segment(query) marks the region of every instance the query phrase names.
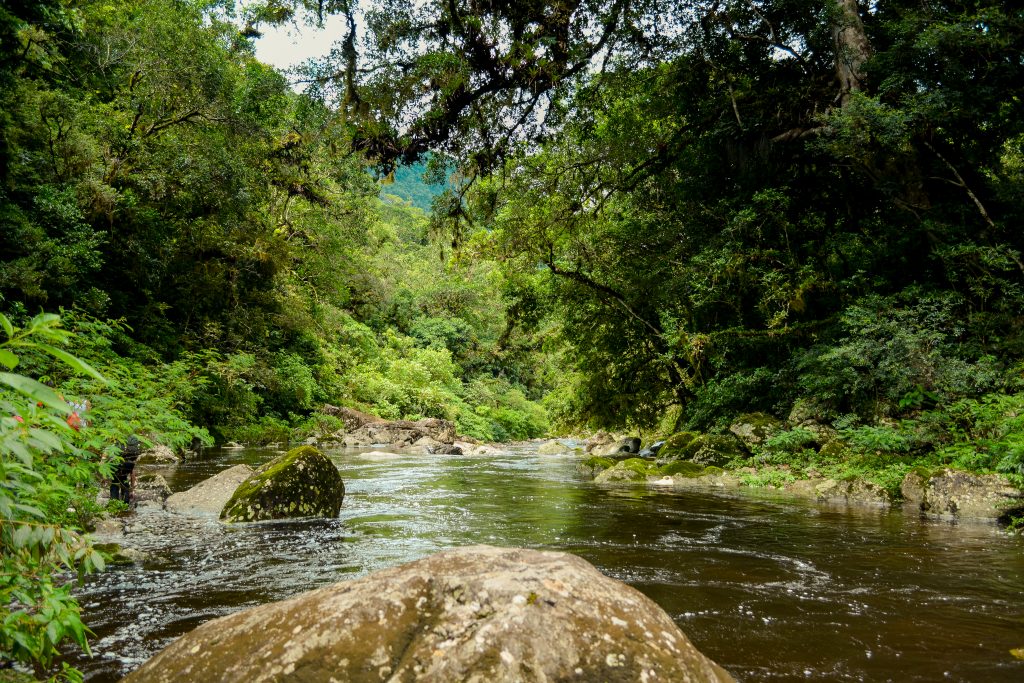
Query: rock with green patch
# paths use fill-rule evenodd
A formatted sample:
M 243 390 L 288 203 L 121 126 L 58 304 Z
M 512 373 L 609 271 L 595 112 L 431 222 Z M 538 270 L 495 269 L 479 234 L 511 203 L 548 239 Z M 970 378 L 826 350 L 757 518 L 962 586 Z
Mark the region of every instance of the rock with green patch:
M 538 447 L 536 452 L 540 455 L 555 455 L 567 453 L 573 450 L 571 447 L 556 439 L 542 443 Z
M 181 462 L 181 458 L 168 446 L 157 444 L 143 452 L 139 455 L 136 461 L 136 468 L 143 468 L 152 467 L 161 468 L 172 468 L 178 466 Z
M 668 614 L 641 592 L 603 574 L 584 560 L 567 553 L 479 546 L 459 548 L 277 602 L 245 610 L 208 622 L 175 641 L 125 678 L 125 683 L 162 683 L 198 681 L 261 683 L 273 681 L 391 681 L 407 683 L 535 683 L 550 681 L 726 683 L 734 678 L 699 652 Z
M 691 433 L 682 433 L 673 436 L 670 440 L 681 436 L 677 443 L 685 443 L 685 446 L 673 447 L 666 453 L 667 443 L 659 454 L 658 463 L 663 465 L 676 461 L 689 461 L 702 466 L 713 466 L 722 467 L 735 460 L 749 457 L 740 440 L 732 434 L 721 435 L 701 434 L 695 435 L 691 440 L 683 436 Z
M 676 461 L 659 467 L 657 473 L 664 476 L 674 476 L 695 477 L 702 476 L 705 472 L 705 467 L 699 464 L 688 461 Z
M 612 467 L 616 464 L 614 460 L 606 457 L 593 456 L 585 459 L 577 465 L 577 469 L 583 473 L 588 475 L 594 477 L 602 471 Z
M 338 470 L 328 458 L 312 446 L 301 446 L 265 464 L 239 486 L 225 505 L 220 515 L 221 519 L 230 522 L 246 522 L 275 519 L 310 517 L 337 517 L 346 491 Z
M 748 449 L 760 446 L 771 437 L 784 429 L 783 422 L 763 412 L 743 414 L 733 422 L 729 429 Z
M 695 439 L 702 435 L 697 432 L 685 431 L 674 434 L 667 439 L 659 450 L 657 460 L 659 464 L 666 464 L 676 460 L 683 459 L 684 449 L 690 445 Z
M 126 547 L 116 543 L 94 543 L 93 548 L 98 551 L 102 552 L 108 559 L 108 564 L 116 566 L 123 566 L 137 564 L 141 563 L 149 557 L 147 553 L 136 548 Z
M 135 484 L 132 490 L 132 499 L 137 507 L 162 507 L 165 501 L 171 494 L 171 490 L 165 478 L 160 474 L 152 472 L 143 472 L 136 475 Z
M 631 458 L 620 461 L 613 466 L 599 473 L 595 478 L 595 483 L 600 484 L 628 482 L 644 482 L 649 475 L 657 474 L 657 469 L 653 462 L 637 458 Z

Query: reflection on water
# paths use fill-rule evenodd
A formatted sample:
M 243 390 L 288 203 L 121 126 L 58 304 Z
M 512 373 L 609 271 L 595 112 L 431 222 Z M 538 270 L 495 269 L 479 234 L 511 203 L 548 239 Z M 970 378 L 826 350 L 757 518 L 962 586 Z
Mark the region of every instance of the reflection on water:
M 753 494 L 734 495 L 637 489 L 604 490 L 580 479 L 572 456 L 540 456 L 525 446 L 494 457 L 408 456 L 388 458 L 352 451 L 331 453 L 345 480 L 347 493 L 339 519 L 226 526 L 214 520 L 143 511 L 131 522 L 132 543 L 151 554 L 143 566 L 117 568 L 91 579 L 80 594 L 87 622 L 96 633 L 95 659 L 76 662 L 92 681 L 116 680 L 177 636 L 214 617 L 417 558 L 448 547 L 477 543 L 568 550 L 644 592 L 670 613 L 701 650 L 744 680 L 1024 681 L 1024 665 L 1008 652 L 1024 645 L 1024 539 L 1007 536 L 991 526 L 917 520 L 895 511 L 837 509 Z M 215 451 L 180 468 L 170 484 L 180 491 L 239 461 L 255 465 L 276 454 L 268 450 Z

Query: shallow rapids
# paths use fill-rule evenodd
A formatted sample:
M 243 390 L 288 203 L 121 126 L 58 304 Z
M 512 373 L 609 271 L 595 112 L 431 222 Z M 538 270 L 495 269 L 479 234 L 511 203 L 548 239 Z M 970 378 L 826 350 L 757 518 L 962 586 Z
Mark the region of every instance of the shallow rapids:
M 129 544 L 150 554 L 142 565 L 115 568 L 91 578 L 79 594 L 86 622 L 96 634 L 93 658 L 75 661 L 90 681 L 116 681 L 174 638 L 211 618 L 424 556 L 444 548 L 475 543 L 564 550 L 583 556 L 605 573 L 640 589 L 672 615 L 698 648 L 742 680 L 1024 681 L 1024 661 L 1013 659 L 1008 650 L 1024 646 L 1024 540 L 987 525 L 916 519 L 899 511 L 832 508 L 750 492 L 729 495 L 637 489 L 600 489 L 576 473 L 574 456 L 543 456 L 524 445 L 495 456 L 389 456 L 348 451 L 329 453 L 345 479 L 347 494 L 338 520 L 224 526 L 212 518 L 189 518 L 157 511 L 141 512 L 129 521 Z M 256 465 L 278 454 L 266 449 L 213 450 L 179 468 L 169 484 L 178 492 L 240 461 Z

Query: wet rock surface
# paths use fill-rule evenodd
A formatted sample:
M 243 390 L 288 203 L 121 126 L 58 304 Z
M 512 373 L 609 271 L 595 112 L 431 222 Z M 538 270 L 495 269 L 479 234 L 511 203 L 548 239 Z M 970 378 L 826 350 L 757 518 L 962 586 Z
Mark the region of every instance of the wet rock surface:
M 300 446 L 262 466 L 239 486 L 225 505 L 220 517 L 227 522 L 246 522 L 276 519 L 312 517 L 337 517 L 345 492 L 341 476 L 332 462 L 318 450 L 309 446 Z
M 185 491 L 173 494 L 166 499 L 165 506 L 167 510 L 184 514 L 218 515 L 237 488 L 255 472 L 251 467 L 241 464 L 229 468 Z
M 136 507 L 154 506 L 158 508 L 163 506 L 165 501 L 171 494 L 171 490 L 166 480 L 162 474 L 143 471 L 136 476 L 136 480 L 132 492 L 132 500 Z
M 130 683 L 184 681 L 397 681 L 501 683 L 547 681 L 733 681 L 727 672 L 696 650 L 672 619 L 649 598 L 620 582 L 606 577 L 585 561 L 567 553 L 471 546 L 439 553 L 424 559 L 209 622 L 177 640 L 124 680 Z
M 908 474 L 901 485 L 901 492 L 906 503 L 924 512 L 941 515 L 954 515 L 965 518 L 998 519 L 1014 511 L 1024 510 L 1024 492 L 1011 485 L 1005 477 L 995 474 L 974 474 L 948 468 L 944 468 L 934 472 L 915 471 Z

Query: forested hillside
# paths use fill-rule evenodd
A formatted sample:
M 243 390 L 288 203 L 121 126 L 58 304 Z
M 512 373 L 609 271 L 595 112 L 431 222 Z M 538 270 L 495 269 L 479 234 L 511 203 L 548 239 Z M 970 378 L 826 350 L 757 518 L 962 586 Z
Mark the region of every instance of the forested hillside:
M 1024 14 L 999 2 L 700 2 L 599 0 L 581 3 L 379 3 L 367 11 L 335 9 L 370 28 L 366 50 L 356 50 L 357 31 L 341 37 L 345 49 L 304 70 L 316 95 L 336 97 L 347 120 L 359 120 L 353 144 L 385 168 L 440 151 L 461 162 L 459 180 L 436 205 L 435 224 L 465 252 L 497 260 L 513 287 L 511 311 L 528 325 L 539 309 L 557 327 L 563 380 L 548 400 L 558 421 L 595 426 L 720 430 L 741 413 L 756 411 L 837 428 L 854 450 L 891 459 L 956 446 L 953 459 L 961 465 L 1024 473 L 1018 419 L 1022 411 L 1022 180 L 1021 56 L 1024 48 Z M 317 3 L 293 2 L 282 11 L 316 19 Z
M 5 10 L 2 125 L 4 145 L 0 202 L 4 238 L 0 251 L 0 304 L 17 326 L 41 311 L 62 312 L 64 327 L 81 333 L 71 350 L 117 380 L 111 387 L 76 383 L 55 367 L 23 361 L 22 369 L 56 380 L 66 390 L 99 403 L 112 397 L 136 430 L 145 430 L 166 409 L 219 440 L 286 440 L 291 429 L 310 429 L 305 419 L 324 402 L 343 403 L 390 418 L 431 416 L 455 419 L 463 432 L 489 441 L 538 436 L 548 427 L 542 410 L 533 402 L 545 391 L 544 364 L 529 341 L 506 324 L 501 294 L 506 278 L 489 263 L 460 260 L 430 240 L 424 212 L 377 196 L 382 191 L 362 156 L 352 149 L 350 130 L 328 106 L 292 92 L 285 77 L 253 59 L 251 42 L 229 21 L 217 19 L 209 2 L 50 2 Z M 430 193 L 419 170 L 406 172 L 399 190 L 421 206 Z M 160 406 L 137 402 L 163 394 Z

